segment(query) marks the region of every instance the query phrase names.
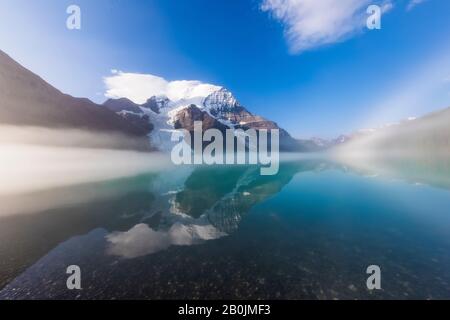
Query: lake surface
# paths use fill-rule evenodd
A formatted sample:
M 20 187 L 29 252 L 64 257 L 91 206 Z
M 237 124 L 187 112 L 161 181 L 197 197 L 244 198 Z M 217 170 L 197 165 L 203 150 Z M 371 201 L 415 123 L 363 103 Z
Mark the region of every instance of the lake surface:
M 305 159 L 282 163 L 277 176 L 261 176 L 258 167 L 182 167 L 151 174 L 0 198 L 3 210 L 0 216 L 0 299 L 266 299 L 450 299 L 450 162 L 398 160 L 385 163 L 344 164 L 322 159 Z M 77 264 L 81 269 L 82 290 L 68 291 L 66 267 Z M 368 291 L 366 267 L 377 264 L 381 269 L 381 290 Z

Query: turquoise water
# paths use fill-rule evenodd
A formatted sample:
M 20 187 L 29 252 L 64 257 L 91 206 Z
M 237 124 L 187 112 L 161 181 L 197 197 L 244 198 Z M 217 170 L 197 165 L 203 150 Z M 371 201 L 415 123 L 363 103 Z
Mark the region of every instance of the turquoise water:
M 416 161 L 407 160 L 357 165 L 343 164 L 321 159 L 311 159 L 283 163 L 277 176 L 261 176 L 257 167 L 182 167 L 168 171 L 113 181 L 56 189 L 1 199 L 8 213 L 0 217 L 0 299 L 35 299 L 39 298 L 86 299 L 167 299 L 222 299 L 377 299 L 450 298 L 450 162 Z M 381 269 L 381 290 L 368 290 L 366 286 L 366 267 L 377 264 Z M 68 265 L 80 265 L 82 290 L 69 291 L 66 286 Z

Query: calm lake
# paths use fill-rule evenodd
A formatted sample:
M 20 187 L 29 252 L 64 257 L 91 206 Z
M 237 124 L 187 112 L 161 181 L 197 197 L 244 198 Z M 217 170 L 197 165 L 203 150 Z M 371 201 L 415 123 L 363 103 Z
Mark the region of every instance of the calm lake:
M 0 232 L 0 299 L 320 299 L 413 299 L 450 298 L 450 160 L 398 160 L 351 165 L 324 159 L 304 159 L 282 162 L 278 176 L 261 176 L 258 167 L 179 167 L 156 173 L 114 180 L 1 197 Z M 381 269 L 381 290 L 368 291 L 366 267 L 377 264 Z M 81 269 L 82 290 L 68 290 L 66 268 L 77 264 Z

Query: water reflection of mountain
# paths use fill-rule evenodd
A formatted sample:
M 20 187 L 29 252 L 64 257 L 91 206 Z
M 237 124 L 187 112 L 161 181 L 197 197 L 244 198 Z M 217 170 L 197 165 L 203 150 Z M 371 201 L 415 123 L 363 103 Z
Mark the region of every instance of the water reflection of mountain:
M 113 232 L 106 236 L 108 254 L 124 258 L 134 258 L 151 254 L 167 249 L 172 246 L 187 246 L 199 244 L 205 241 L 218 239 L 228 235 L 236 230 L 243 216 L 256 204 L 279 192 L 302 166 L 304 170 L 308 170 L 316 166 L 311 163 L 308 165 L 284 165 L 277 176 L 261 176 L 258 167 L 240 166 L 197 167 L 184 179 L 174 178 L 178 175 L 176 171 L 162 173 L 152 184 L 158 189 L 159 194 L 153 206 L 153 210 L 156 214 L 150 215 L 128 231 L 119 231 Z M 179 191 L 168 191 L 167 186 L 162 187 L 161 182 L 173 179 L 180 180 L 169 187 Z
M 307 160 L 299 162 L 282 163 L 278 174 L 273 176 L 261 176 L 258 167 L 206 167 L 198 168 L 187 180 L 183 189 L 176 196 L 177 209 L 193 217 L 205 215 L 212 225 L 222 232 L 229 234 L 236 230 L 244 214 L 250 211 L 252 207 L 278 193 L 284 186 L 288 184 L 295 174 L 304 171 L 320 170 L 331 166 L 330 162 L 311 160 Z
M 177 194 L 176 199 L 178 205 L 181 210 L 192 216 L 206 215 L 211 224 L 221 231 L 226 233 L 230 233 L 237 229 L 239 223 L 243 215 L 249 211 L 251 207 L 258 203 L 279 192 L 283 186 L 287 184 L 292 178 L 297 170 L 294 166 L 282 166 L 278 175 L 274 176 L 261 176 L 259 168 L 251 167 L 223 168 L 200 168 L 192 173 L 192 174 L 186 182 L 184 190 Z
M 44 191 L 32 194 L 3 197 L 0 220 L 0 288 L 59 244 L 77 235 L 84 235 L 95 229 L 106 229 L 107 253 L 115 256 L 132 258 L 149 254 L 175 246 L 193 245 L 223 237 L 236 231 L 244 216 L 256 205 L 277 194 L 297 173 L 332 169 L 350 171 L 366 176 L 378 176 L 404 180 L 413 184 L 425 184 L 450 190 L 450 160 L 441 158 L 409 158 L 374 159 L 361 161 L 342 161 L 338 163 L 325 160 L 304 160 L 281 163 L 279 173 L 274 176 L 261 176 L 259 168 L 250 166 L 212 167 L 198 167 L 188 170 L 175 170 L 152 176 L 142 176 L 108 182 L 90 184 Z
M 381 185 L 354 175 L 371 176 L 383 173 L 378 166 L 357 166 L 320 159 L 302 160 L 281 163 L 279 174 L 275 176 L 261 176 L 258 168 L 245 166 L 179 168 L 154 175 L 49 191 L 8 200 L 9 215 L 0 216 L 0 287 L 0 299 L 64 297 L 75 298 L 75 293 L 66 291 L 64 267 L 74 263 L 82 266 L 86 282 L 93 286 L 80 293 L 82 297 L 106 298 L 117 297 L 190 297 L 193 289 L 198 294 L 225 294 L 230 297 L 239 297 L 235 291 L 227 293 L 228 288 L 238 287 L 248 293 L 256 282 L 261 289 L 271 283 L 270 298 L 278 291 L 277 283 L 290 283 L 292 275 L 302 273 L 291 296 L 309 297 L 308 293 L 300 290 L 307 279 L 312 279 L 317 268 L 315 281 L 322 281 L 323 261 L 336 258 L 334 270 L 338 270 L 343 262 L 333 253 L 337 250 L 352 250 L 374 225 L 366 219 L 359 219 L 361 212 L 374 221 L 386 212 L 388 226 L 393 223 L 391 213 L 403 209 L 391 201 L 380 201 L 381 195 L 368 189 L 359 193 L 363 198 L 352 198 L 360 185 Z M 402 238 L 402 233 L 409 230 L 398 227 L 386 229 L 383 220 L 370 242 L 382 235 L 379 247 L 383 256 L 386 247 Z M 408 174 L 419 172 L 418 164 L 400 162 L 387 173 L 414 183 L 418 180 Z M 448 177 L 448 166 L 424 161 L 422 180 L 430 183 L 440 175 Z M 270 270 L 278 270 L 285 266 L 283 280 L 272 282 L 260 278 L 267 273 L 278 279 Z M 367 257 L 359 251 L 347 261 L 357 261 L 357 269 Z M 290 188 L 279 198 L 268 201 L 289 184 Z M 308 225 L 310 215 L 324 221 L 320 223 Z M 247 252 L 258 252 L 246 261 Z M 344 190 L 342 203 L 336 200 L 341 198 L 340 187 Z M 274 242 L 270 250 L 266 250 L 266 244 Z M 279 265 L 272 269 L 272 261 L 278 261 Z M 292 237 L 284 239 L 283 235 L 290 232 Z M 372 200 L 371 206 L 366 206 L 366 199 Z M 198 274 L 208 274 L 205 280 Z M 19 214 L 21 200 L 23 214 Z M 407 236 L 405 242 L 411 241 Z
M 108 182 L 96 183 L 26 194 L 4 197 L 2 201 L 4 210 L 0 218 L 0 289 L 43 257 L 47 257 L 61 244 L 65 243 L 69 244 L 75 236 L 90 237 L 92 230 L 105 230 L 106 254 L 126 258 L 132 258 L 150 254 L 166 249 L 171 246 L 182 246 L 199 244 L 205 241 L 217 239 L 235 231 L 244 215 L 256 204 L 279 192 L 283 186 L 289 182 L 296 172 L 303 170 L 313 170 L 319 168 L 315 162 L 297 164 L 286 164 L 281 166 L 279 175 L 273 176 L 261 176 L 258 167 L 199 167 L 187 175 L 183 170 L 170 173 L 162 172 L 156 176 L 142 176 Z M 179 192 L 169 192 L 174 188 Z
M 0 264 L 0 287 L 2 287 L 17 275 L 59 244 L 77 235 L 87 234 L 92 230 L 100 228 L 111 231 L 107 238 L 110 244 L 109 253 L 125 257 L 131 257 L 153 253 L 155 248 L 164 249 L 171 245 L 189 245 L 219 238 L 234 231 L 244 215 L 256 204 L 263 201 L 281 190 L 298 171 L 316 169 L 318 164 L 312 162 L 308 164 L 286 164 L 281 166 L 280 173 L 275 176 L 261 176 L 258 167 L 198 167 L 184 179 L 179 171 L 171 175 L 164 171 L 158 176 L 141 176 L 109 182 L 96 183 L 5 197 L 1 199 L 3 208 L 0 226 L 0 254 L 2 258 Z M 160 183 L 171 179 L 172 185 L 164 186 Z M 178 188 L 179 192 L 167 192 L 172 188 Z

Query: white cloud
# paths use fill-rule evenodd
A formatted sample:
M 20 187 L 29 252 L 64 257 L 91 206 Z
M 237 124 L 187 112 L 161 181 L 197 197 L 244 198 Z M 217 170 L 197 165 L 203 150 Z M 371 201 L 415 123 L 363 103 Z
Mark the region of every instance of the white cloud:
M 367 15 L 366 10 L 369 5 L 379 3 L 382 7 L 384 13 L 392 8 L 391 0 L 382 1 L 366 0 L 263 0 L 261 7 L 263 11 L 270 12 L 274 17 L 285 25 L 285 33 L 291 52 L 298 53 L 329 44 L 341 41 L 353 35 L 364 28 L 366 24 Z
M 136 103 L 145 103 L 148 98 L 165 93 L 167 88 L 168 83 L 165 79 L 152 75 L 132 73 L 125 73 L 120 71 L 112 72 L 112 76 L 103 78 L 107 89 L 105 96 L 109 98 L 121 98 L 125 97 Z
M 182 80 L 178 81 L 173 81 L 168 83 L 166 94 L 171 100 L 176 101 L 182 99 L 191 99 L 197 97 L 203 97 L 207 96 L 213 92 L 219 90 L 220 88 L 219 86 L 203 83 L 199 81 L 193 81 Z
M 197 97 L 204 97 L 221 88 L 221 87 L 192 80 L 168 81 L 161 77 L 149 74 L 127 73 L 113 69 L 112 75 L 103 79 L 106 86 L 106 91 L 105 96 L 109 98 L 127 98 L 138 104 L 144 103 L 152 96 L 166 95 L 170 100 L 175 101 L 183 99 L 191 99 Z
M 426 1 L 427 0 L 410 0 L 410 1 L 407 6 L 407 9 L 408 11 L 413 9 L 416 6 Z

